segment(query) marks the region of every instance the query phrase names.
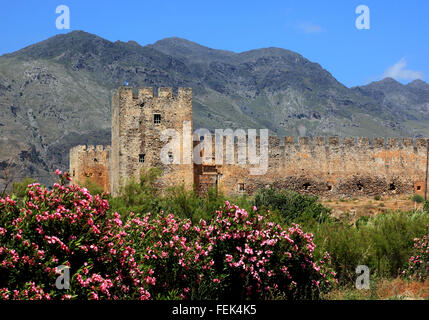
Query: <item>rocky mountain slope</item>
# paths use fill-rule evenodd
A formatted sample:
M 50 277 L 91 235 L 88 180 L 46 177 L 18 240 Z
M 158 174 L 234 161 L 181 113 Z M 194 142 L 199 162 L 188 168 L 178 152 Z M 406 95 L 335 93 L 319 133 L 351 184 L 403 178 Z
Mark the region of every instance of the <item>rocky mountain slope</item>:
M 429 134 L 429 85 L 419 79 L 405 86 L 392 79 L 385 79 L 362 87 L 347 88 L 320 66 L 291 51 L 277 48 L 267 48 L 238 53 L 208 48 L 180 38 L 168 38 L 146 46 L 141 46 L 135 42 L 112 42 L 82 31 L 74 31 L 67 34 L 58 35 L 15 52 L 0 57 L 0 181 L 4 181 L 6 172 L 17 181 L 27 175 L 35 177 L 47 184 L 52 181 L 52 171 L 57 168 L 68 169 L 68 148 L 78 144 L 110 144 L 110 100 L 115 89 L 125 81 L 131 86 L 174 87 L 192 87 L 194 91 L 194 128 L 269 128 L 273 134 L 286 135 L 392 136 L 425 136 Z

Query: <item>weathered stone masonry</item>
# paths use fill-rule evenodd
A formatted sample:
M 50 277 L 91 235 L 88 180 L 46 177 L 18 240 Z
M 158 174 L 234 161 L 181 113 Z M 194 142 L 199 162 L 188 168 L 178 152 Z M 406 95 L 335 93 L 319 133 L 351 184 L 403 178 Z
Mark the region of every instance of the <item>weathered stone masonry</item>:
M 193 167 L 191 154 L 192 149 L 189 144 L 189 162 L 184 164 L 162 164 L 160 156 L 162 147 L 167 143 L 160 140 L 161 131 L 168 129 L 173 129 L 183 135 L 183 122 L 187 120 L 190 125 L 190 134 L 192 130 L 192 90 L 187 88 L 179 88 L 177 95 L 173 95 L 172 88 L 159 88 L 158 94 L 154 96 L 152 88 L 139 88 L 135 95 L 131 87 L 120 87 L 114 95 L 112 99 L 112 145 L 107 156 L 111 160 L 106 168 L 109 173 L 109 182 L 105 190 L 115 194 L 124 183 L 131 177 L 138 178 L 140 172 L 156 166 L 161 169 L 163 173 L 162 177 L 159 181 L 159 187 L 162 189 L 183 184 L 188 188 L 192 188 L 193 182 Z M 73 182 L 79 182 L 83 180 L 82 172 L 89 172 L 90 168 L 83 160 L 91 157 L 85 155 L 87 149 L 78 145 L 70 155 L 70 169 L 78 173 Z M 178 146 L 180 154 L 184 154 L 182 138 Z M 172 159 L 174 163 L 178 159 Z M 76 153 L 81 154 L 76 157 Z
M 376 138 L 372 139 L 364 138 L 312 137 L 299 137 L 296 142 L 295 137 L 285 137 L 281 140 L 277 137 L 269 137 L 269 160 L 267 174 L 258 176 L 251 176 L 247 167 L 235 165 L 223 165 L 216 168 L 219 174 L 218 187 L 226 193 L 243 193 L 252 194 L 259 188 L 263 188 L 272 184 L 277 188 L 292 189 L 302 193 L 315 194 L 326 197 L 335 196 L 349 196 L 395 194 L 408 194 L 417 193 L 423 195 L 424 191 L 427 145 L 427 139 L 416 139 Z
M 89 178 L 114 195 L 129 177 L 137 178 L 141 170 L 157 166 L 163 173 L 158 185 L 163 189 L 183 184 L 188 188 L 195 187 L 198 192 L 203 193 L 211 186 L 227 194 L 253 194 L 257 189 L 273 185 L 278 188 L 292 189 L 303 193 L 314 194 L 326 197 L 335 196 L 356 196 L 363 195 L 424 193 L 424 189 L 427 151 L 427 139 L 363 138 L 314 137 L 283 137 L 269 137 L 269 146 L 268 169 L 266 174 L 253 176 L 249 174 L 249 165 L 237 165 L 237 145 L 235 145 L 235 164 L 216 165 L 208 160 L 199 165 L 183 161 L 186 153 L 191 152 L 187 146 L 196 145 L 191 141 L 183 141 L 184 121 L 189 123 L 192 133 L 192 89 L 179 88 L 177 95 L 173 95 L 171 88 L 160 88 L 155 96 L 151 88 L 139 88 L 137 94 L 133 94 L 132 88 L 121 86 L 112 98 L 112 147 L 78 146 L 70 150 L 70 171 L 76 183 Z M 177 159 L 171 159 L 173 163 L 166 165 L 162 163 L 160 158 L 161 152 L 167 141 L 161 141 L 161 131 L 174 128 L 180 135 L 180 163 L 176 165 Z
M 87 146 L 80 145 L 70 149 L 70 173 L 74 182 L 80 182 L 85 183 L 87 179 L 89 179 L 105 190 L 110 190 L 110 153 L 111 151 L 110 146 L 104 148 L 102 145 L 94 146 Z

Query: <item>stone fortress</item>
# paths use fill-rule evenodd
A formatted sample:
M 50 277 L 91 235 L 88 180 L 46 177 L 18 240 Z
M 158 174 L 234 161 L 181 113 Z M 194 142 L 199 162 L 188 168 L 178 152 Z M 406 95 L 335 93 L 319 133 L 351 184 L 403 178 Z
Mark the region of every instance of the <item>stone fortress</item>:
M 162 190 L 183 184 L 187 189 L 194 188 L 199 194 L 204 194 L 210 186 L 226 194 L 253 194 L 257 189 L 272 186 L 276 188 L 289 189 L 308 194 L 314 194 L 324 197 L 340 197 L 406 194 L 424 194 L 427 170 L 428 152 L 428 140 L 423 138 L 387 138 L 372 138 L 306 137 L 283 137 L 270 136 L 268 140 L 268 169 L 264 175 L 250 175 L 248 164 L 228 163 L 217 164 L 206 156 L 200 165 L 191 161 L 174 161 L 173 154 L 169 154 L 170 163 L 161 160 L 161 149 L 168 143 L 162 139 L 161 132 L 172 128 L 180 134 L 181 140 L 178 152 L 185 160 L 185 154 L 192 158 L 192 149 L 196 144 L 192 139 L 192 89 L 180 87 L 174 96 L 172 88 L 160 88 L 155 96 L 151 88 L 140 88 L 134 93 L 132 87 L 122 86 L 117 90 L 112 99 L 112 146 L 76 146 L 70 150 L 70 172 L 74 183 L 84 182 L 88 179 L 115 195 L 131 176 L 137 178 L 141 172 L 152 167 L 159 167 L 162 173 L 157 183 Z M 238 141 L 234 139 L 234 152 L 237 159 Z

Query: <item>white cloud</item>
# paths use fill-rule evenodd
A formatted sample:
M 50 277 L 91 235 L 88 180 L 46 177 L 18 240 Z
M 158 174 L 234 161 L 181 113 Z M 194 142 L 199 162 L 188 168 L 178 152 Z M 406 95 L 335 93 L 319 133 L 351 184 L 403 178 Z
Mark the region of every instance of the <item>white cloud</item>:
M 299 29 L 304 32 L 309 34 L 314 33 L 320 33 L 325 31 L 325 29 L 321 26 L 316 24 L 308 23 L 300 23 L 298 26 Z
M 407 62 L 405 58 L 402 58 L 396 63 L 392 66 L 386 69 L 386 70 L 383 75 L 383 78 L 390 77 L 397 80 L 413 80 L 420 79 L 424 78 L 424 74 L 422 71 L 418 71 L 405 69 L 407 65 Z

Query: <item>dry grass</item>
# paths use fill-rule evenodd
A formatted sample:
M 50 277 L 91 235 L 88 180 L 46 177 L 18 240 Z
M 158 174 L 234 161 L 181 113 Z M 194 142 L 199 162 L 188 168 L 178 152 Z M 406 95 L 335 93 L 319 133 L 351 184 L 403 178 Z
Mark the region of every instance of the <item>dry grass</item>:
M 359 290 L 355 288 L 341 288 L 334 290 L 325 296 L 324 298 L 328 300 L 429 300 L 429 278 L 424 282 L 405 280 L 401 278 L 397 278 L 395 279 L 382 279 L 371 285 L 371 289 L 367 290 Z
M 373 216 L 390 210 L 397 211 L 395 210 L 407 211 L 417 209 L 422 209 L 423 204 L 420 204 L 412 202 L 409 195 L 405 196 L 381 197 L 380 200 L 375 200 L 374 197 L 368 198 L 341 199 L 341 201 L 334 199 L 326 199 L 321 201 L 324 206 L 332 209 L 332 215 L 337 218 L 345 215 L 348 213 L 352 220 L 357 219 L 362 216 Z
M 398 278 L 393 280 L 382 280 L 378 285 L 377 290 L 377 294 L 380 299 L 387 299 L 398 298 L 415 300 L 416 299 L 429 299 L 429 278 L 424 282 L 413 281 L 409 281 Z

